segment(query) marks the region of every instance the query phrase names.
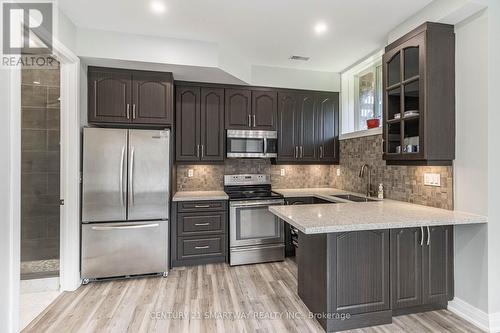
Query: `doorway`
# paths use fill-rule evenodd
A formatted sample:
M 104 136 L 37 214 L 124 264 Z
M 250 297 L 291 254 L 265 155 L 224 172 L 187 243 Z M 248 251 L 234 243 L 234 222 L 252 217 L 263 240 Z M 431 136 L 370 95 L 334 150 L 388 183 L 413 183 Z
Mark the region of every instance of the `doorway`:
M 61 176 L 60 137 L 60 85 L 60 64 L 52 57 L 47 57 L 53 66 L 35 67 L 21 67 L 21 231 L 20 266 L 21 288 L 21 329 L 27 324 L 59 295 L 60 249 L 60 183 Z

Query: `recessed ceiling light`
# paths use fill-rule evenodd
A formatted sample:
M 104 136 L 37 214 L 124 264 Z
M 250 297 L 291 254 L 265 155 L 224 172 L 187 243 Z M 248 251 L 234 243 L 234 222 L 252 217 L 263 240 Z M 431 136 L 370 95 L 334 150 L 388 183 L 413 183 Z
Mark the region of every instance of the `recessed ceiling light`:
M 326 32 L 327 31 L 327 27 L 326 23 L 322 22 L 318 22 L 314 27 L 314 30 L 317 35 L 320 35 Z
M 153 12 L 157 14 L 161 14 L 165 12 L 166 11 L 166 7 L 164 3 L 160 1 L 154 1 L 152 2 L 151 3 L 151 9 Z

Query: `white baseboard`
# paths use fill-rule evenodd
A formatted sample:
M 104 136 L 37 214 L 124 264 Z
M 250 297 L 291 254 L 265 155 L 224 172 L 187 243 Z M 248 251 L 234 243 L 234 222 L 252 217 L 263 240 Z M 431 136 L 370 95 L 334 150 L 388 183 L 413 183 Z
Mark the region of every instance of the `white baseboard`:
M 487 332 L 496 333 L 500 332 L 500 313 L 489 314 L 481 310 L 458 298 L 454 298 L 453 300 L 448 303 L 448 310 L 454 313 L 460 317 L 470 322 L 479 328 Z
M 490 332 L 494 332 L 496 333 L 500 332 L 500 312 L 498 312 L 489 315 L 490 331 Z
M 59 291 L 60 285 L 59 277 L 53 277 L 51 278 L 32 279 L 28 280 L 21 280 L 20 290 L 22 294 L 42 292 L 55 291 Z

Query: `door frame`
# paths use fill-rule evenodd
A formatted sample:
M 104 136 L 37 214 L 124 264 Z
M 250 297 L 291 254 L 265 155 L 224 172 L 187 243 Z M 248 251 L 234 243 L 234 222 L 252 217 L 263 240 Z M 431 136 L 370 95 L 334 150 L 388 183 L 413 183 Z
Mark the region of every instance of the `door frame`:
M 61 79 L 60 92 L 61 96 L 60 119 L 61 147 L 60 164 L 61 168 L 60 179 L 60 194 L 66 203 L 61 207 L 60 224 L 60 291 L 74 291 L 81 285 L 80 272 L 80 211 L 79 207 L 80 197 L 80 72 L 80 60 L 73 52 L 58 41 L 53 39 L 53 54 L 60 63 L 60 75 Z M 9 310 L 4 323 L 0 327 L 6 328 L 8 332 L 19 332 L 20 320 L 20 249 L 21 221 L 20 217 L 21 197 L 21 73 L 19 68 L 7 69 L 9 82 L 8 100 L 9 111 L 8 120 L 9 136 L 8 149 L 10 161 L 8 174 L 9 180 L 8 196 L 9 200 L 9 219 L 5 225 L 8 232 L 8 262 L 6 266 L 9 283 L 3 285 L 7 290 L 6 308 Z

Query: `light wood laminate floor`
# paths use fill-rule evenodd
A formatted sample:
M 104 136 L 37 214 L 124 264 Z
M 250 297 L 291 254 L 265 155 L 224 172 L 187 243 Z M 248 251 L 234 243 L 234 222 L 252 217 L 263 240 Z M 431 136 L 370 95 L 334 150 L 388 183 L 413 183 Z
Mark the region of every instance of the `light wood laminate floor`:
M 217 264 L 173 269 L 167 278 L 157 277 L 94 283 L 80 287 L 76 292 L 64 292 L 22 332 L 227 332 L 325 332 L 314 319 L 308 318 L 309 312 L 296 293 L 296 264 L 288 258 L 285 262 L 231 267 L 226 264 Z M 431 332 L 482 332 L 478 329 L 447 310 L 395 317 L 392 324 L 350 331 L 358 333 L 406 332 L 410 333 Z

